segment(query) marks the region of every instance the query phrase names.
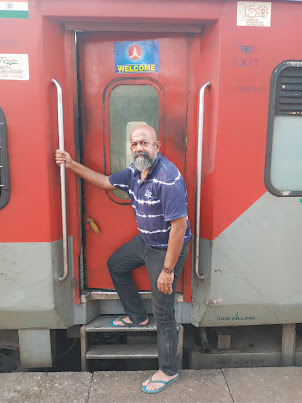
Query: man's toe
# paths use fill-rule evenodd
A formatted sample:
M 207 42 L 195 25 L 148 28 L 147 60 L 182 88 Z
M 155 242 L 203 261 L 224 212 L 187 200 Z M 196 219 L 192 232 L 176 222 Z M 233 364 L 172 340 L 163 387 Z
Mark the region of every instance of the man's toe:
M 150 376 L 145 382 L 144 381 L 142 385 L 147 387 L 147 384 L 148 386 L 151 380 L 152 382 L 152 375 L 150 375 Z
M 149 384 L 147 387 L 147 389 L 151 391 L 154 390 L 160 389 L 162 386 L 162 384 L 156 383 L 151 383 L 153 384 Z

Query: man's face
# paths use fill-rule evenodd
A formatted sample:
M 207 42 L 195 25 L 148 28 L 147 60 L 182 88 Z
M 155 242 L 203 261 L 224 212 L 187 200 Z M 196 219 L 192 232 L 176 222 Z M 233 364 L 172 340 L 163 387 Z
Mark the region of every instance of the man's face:
M 135 165 L 138 170 L 143 171 L 151 167 L 156 159 L 158 151 L 160 146 L 160 142 L 157 139 L 155 131 L 151 128 L 147 126 L 139 126 L 132 131 L 130 135 L 130 147 L 134 160 Z

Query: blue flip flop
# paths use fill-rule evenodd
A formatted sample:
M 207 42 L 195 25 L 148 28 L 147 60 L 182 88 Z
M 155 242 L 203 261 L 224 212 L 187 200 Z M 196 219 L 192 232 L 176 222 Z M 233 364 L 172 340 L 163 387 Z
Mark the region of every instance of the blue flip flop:
M 152 375 L 150 375 L 149 380 L 149 384 L 152 383 L 161 383 L 164 385 L 160 388 L 155 390 L 148 390 L 147 388 L 148 384 L 147 386 L 142 385 L 142 389 L 144 393 L 151 394 L 158 393 L 160 392 L 170 384 L 175 381 L 179 378 L 179 374 L 177 374 L 177 376 L 169 381 L 165 381 L 159 380 L 153 381 L 152 379 Z
M 142 325 L 134 324 L 135 323 L 130 324 L 124 321 L 122 318 L 126 316 L 125 315 L 121 315 L 121 316 L 117 318 L 112 320 L 110 323 L 111 326 L 114 327 L 124 328 L 125 327 L 133 327 L 142 326 L 146 326 L 146 325 Z M 113 323 L 116 319 L 117 320 L 121 321 L 124 325 L 117 325 Z M 148 324 L 150 322 L 146 323 Z

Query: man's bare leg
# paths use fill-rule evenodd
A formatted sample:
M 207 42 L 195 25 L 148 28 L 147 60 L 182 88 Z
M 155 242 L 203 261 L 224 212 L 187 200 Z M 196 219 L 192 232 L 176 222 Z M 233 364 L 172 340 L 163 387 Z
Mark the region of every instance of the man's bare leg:
M 160 380 L 163 381 L 169 381 L 177 377 L 178 374 L 176 374 L 172 376 L 167 375 L 160 370 L 159 370 L 153 375 L 152 376 L 152 381 Z M 150 383 L 149 385 L 149 379 L 147 379 L 143 384 L 143 386 L 146 386 L 146 389 L 152 391 L 150 390 L 155 390 L 159 389 L 163 387 L 163 384 L 161 383 Z
M 125 324 L 119 320 L 117 319 L 113 321 L 113 324 L 119 326 L 125 326 Z M 126 322 L 128 324 L 132 324 L 134 323 L 130 320 L 129 316 L 126 316 L 122 318 L 124 322 Z M 148 324 L 148 318 L 144 321 L 139 323 L 138 325 L 144 326 L 144 325 Z

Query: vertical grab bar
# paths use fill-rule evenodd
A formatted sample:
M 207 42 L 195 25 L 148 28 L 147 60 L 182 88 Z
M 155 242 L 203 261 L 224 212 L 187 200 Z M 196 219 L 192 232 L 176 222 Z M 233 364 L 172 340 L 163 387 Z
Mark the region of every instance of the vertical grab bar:
M 66 202 L 66 184 L 65 167 L 65 163 L 60 165 L 61 192 L 62 217 L 63 246 L 63 251 L 64 271 L 63 276 L 60 276 L 59 279 L 60 282 L 64 281 L 67 277 L 69 272 L 68 261 L 67 233 L 67 225 Z M 51 82 L 56 85 L 57 90 L 58 112 L 58 121 L 59 143 L 59 149 L 64 151 L 64 138 L 63 115 L 62 88 L 58 82 L 54 79 L 52 79 Z
M 200 88 L 199 99 L 199 111 L 198 134 L 198 143 L 197 166 L 197 172 L 196 195 L 196 205 L 195 228 L 195 273 L 198 278 L 202 280 L 204 279 L 204 275 L 199 273 L 199 247 L 200 225 L 200 195 L 201 181 L 202 159 L 202 154 L 203 132 L 204 108 L 204 95 L 206 87 L 211 85 L 211 82 L 207 82 Z

